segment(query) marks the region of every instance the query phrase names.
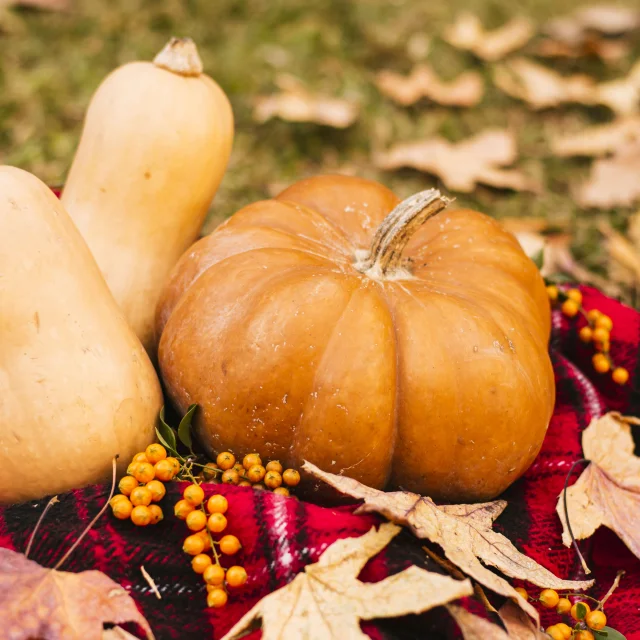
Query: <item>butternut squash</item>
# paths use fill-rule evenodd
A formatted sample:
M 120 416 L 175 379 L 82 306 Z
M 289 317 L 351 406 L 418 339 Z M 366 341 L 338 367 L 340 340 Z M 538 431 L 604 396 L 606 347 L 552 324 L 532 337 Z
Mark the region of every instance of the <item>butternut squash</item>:
M 218 85 L 204 73 L 195 44 L 189 39 L 172 39 L 153 62 L 133 62 L 118 68 L 104 80 L 93 97 L 87 113 L 81 140 L 62 195 L 62 201 L 90 248 L 115 298 L 138 337 L 153 358 L 155 347 L 153 324 L 156 304 L 167 275 L 182 254 L 196 239 L 227 166 L 233 140 L 233 116 L 228 99 Z
M 0 167 L 0 502 L 6 503 L 38 498 L 88 484 L 110 476 L 112 456 L 119 454 L 121 471 L 133 455 L 154 440 L 154 426 L 163 401 L 159 382 L 147 354 L 124 318 L 87 247 L 59 200 L 43 183 L 28 173 L 12 167 Z

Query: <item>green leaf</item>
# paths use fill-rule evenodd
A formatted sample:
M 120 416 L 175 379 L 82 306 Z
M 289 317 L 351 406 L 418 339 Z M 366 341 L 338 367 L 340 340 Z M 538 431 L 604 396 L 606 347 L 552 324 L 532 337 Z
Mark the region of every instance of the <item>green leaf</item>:
M 163 445 L 173 453 L 177 453 L 177 449 L 176 436 L 174 430 L 165 422 L 165 409 L 163 405 L 160 411 L 159 416 L 159 426 L 155 429 L 159 439 Z
M 606 626 L 599 632 L 591 630 L 599 635 L 606 631 L 608 640 L 626 640 L 625 636 L 618 631 L 612 628 Z
M 537 253 L 532 256 L 531 255 L 531 259 L 539 270 L 542 268 L 544 260 L 544 250 L 540 249 Z
M 193 415 L 198 406 L 197 404 L 191 404 L 186 413 L 180 422 L 178 429 L 178 436 L 181 442 L 191 450 L 192 448 L 191 423 Z
M 576 612 L 578 620 L 582 620 L 586 617 L 587 613 L 587 609 L 585 605 L 581 602 L 577 602 L 579 603 L 576 603 Z
M 602 630 L 599 630 L 591 629 L 591 631 L 595 636 L 603 638 L 607 638 L 609 634 L 605 629 L 604 627 Z

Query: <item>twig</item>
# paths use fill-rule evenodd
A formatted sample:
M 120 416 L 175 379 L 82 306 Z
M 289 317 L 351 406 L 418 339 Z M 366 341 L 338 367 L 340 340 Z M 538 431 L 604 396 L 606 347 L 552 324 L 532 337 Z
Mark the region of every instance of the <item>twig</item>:
M 51 498 L 44 509 L 39 518 L 33 530 L 29 539 L 27 547 L 24 554 L 26 559 L 28 558 L 35 536 L 44 518 L 51 507 L 55 504 L 59 502 L 57 495 Z
M 625 573 L 625 570 L 619 570 L 613 583 L 609 590 L 601 600 L 596 610 L 602 610 L 606 601 L 610 598 L 613 593 L 618 586 L 622 577 Z
M 141 564 L 140 569 L 143 576 L 159 600 L 161 599 L 161 595 L 153 579 L 150 575 L 146 570 Z
M 568 483 L 574 469 L 579 464 L 592 462 L 587 459 L 581 459 L 574 462 L 571 467 L 566 477 L 564 485 L 563 496 L 563 508 L 568 531 L 570 535 L 572 543 L 581 562 L 583 569 L 586 574 L 590 574 L 591 572 L 587 565 L 585 560 L 578 546 L 571 527 L 568 511 L 567 496 Z
M 110 494 L 106 502 L 102 508 L 85 529 L 59 562 L 55 565 L 54 570 L 58 570 L 76 548 L 85 536 L 91 529 L 95 523 L 102 515 L 108 507 L 115 490 L 116 482 L 116 461 L 118 457 L 116 454 L 112 460 L 112 484 Z
M 430 558 L 451 575 L 455 578 L 462 580 L 467 577 L 454 565 L 448 560 L 440 556 L 427 547 L 423 545 L 423 550 Z

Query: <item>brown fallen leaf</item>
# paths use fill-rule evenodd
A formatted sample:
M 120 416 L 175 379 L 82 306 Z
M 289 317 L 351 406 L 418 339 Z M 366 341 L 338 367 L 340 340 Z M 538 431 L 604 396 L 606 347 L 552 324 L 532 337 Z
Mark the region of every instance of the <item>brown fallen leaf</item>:
M 507 630 L 507 634 L 510 639 L 517 640 L 548 640 L 548 636 L 532 623 L 531 619 L 525 615 L 521 608 L 517 607 L 512 601 L 506 601 L 498 612 L 501 619 Z
M 640 116 L 632 116 L 617 119 L 609 123 L 589 127 L 577 133 L 565 134 L 550 138 L 551 149 L 553 154 L 561 157 L 576 156 L 600 156 L 608 154 L 629 143 L 640 142 Z
M 364 583 L 357 580 L 357 576 L 369 559 L 381 551 L 402 529 L 390 523 L 383 523 L 377 531 L 374 527 L 361 537 L 338 540 L 326 549 L 315 564 L 309 565 L 288 585 L 266 596 L 236 623 L 222 640 L 231 640 L 249 629 L 257 618 L 262 619 L 262 639 L 269 640 L 284 638 L 315 638 L 319 640 L 368 638 L 360 629 L 360 621 L 386 617 L 393 617 L 422 612 L 472 594 L 471 583 L 467 580 L 458 580 L 412 566 L 377 583 Z
M 403 167 L 411 167 L 424 172 L 437 175 L 448 189 L 461 192 L 471 192 L 478 183 L 500 188 L 518 190 L 539 191 L 539 183 L 516 169 L 503 169 L 502 166 L 513 163 L 517 157 L 517 150 L 515 138 L 512 133 L 501 129 L 489 129 L 458 143 L 451 143 L 443 138 L 436 137 L 417 142 L 397 144 L 389 149 L 374 156 L 374 162 L 377 167 L 386 170 L 391 170 Z
M 478 17 L 471 13 L 465 12 L 460 14 L 454 23 L 445 29 L 444 39 L 456 48 L 470 51 L 483 60 L 496 61 L 521 48 L 532 38 L 535 32 L 535 26 L 531 21 L 525 18 L 515 18 L 495 30 L 485 30 Z
M 336 128 L 347 128 L 355 122 L 359 113 L 359 106 L 355 101 L 314 94 L 308 91 L 298 79 L 284 75 L 278 78 L 276 82 L 281 92 L 268 96 L 262 96 L 255 99 L 253 117 L 258 122 L 264 122 L 275 117 L 291 122 L 308 122 Z
M 511 601 L 507 601 L 501 608 L 498 613 L 507 631 L 499 626 L 466 610 L 459 605 L 452 604 L 445 606 L 458 625 L 464 640 L 524 640 L 548 640 L 548 636 L 540 630 L 522 610 Z
M 640 173 L 640 142 L 636 142 L 624 146 L 618 150 L 614 156 L 596 160 L 593 164 L 589 178 L 577 190 L 575 196 L 576 200 L 581 206 L 607 209 L 619 206 L 631 206 L 640 200 L 640 181 L 638 177 Z
M 349 497 L 365 500 L 358 512 L 378 512 L 392 521 L 406 526 L 419 538 L 427 539 L 441 547 L 447 559 L 470 577 L 496 593 L 515 600 L 521 608 L 538 623 L 539 617 L 535 608 L 521 597 L 506 580 L 487 569 L 484 565 L 494 566 L 508 576 L 525 580 L 544 588 L 565 589 L 581 589 L 590 587 L 594 581 L 569 581 L 560 579 L 530 558 L 520 553 L 506 537 L 492 530 L 493 522 L 502 512 L 508 503 L 502 500 L 472 505 L 449 505 L 437 506 L 430 498 L 407 492 L 384 492 L 369 487 L 350 478 L 325 472 L 309 462 L 305 462 L 302 468 L 311 475 L 324 481 Z
M 407 76 L 390 71 L 381 71 L 376 78 L 376 84 L 381 93 L 404 106 L 413 104 L 424 97 L 442 105 L 467 107 L 477 105 L 481 100 L 484 93 L 484 84 L 481 74 L 475 71 L 466 71 L 450 82 L 442 81 L 430 66 L 424 63 L 415 66 L 412 72 Z
M 0 548 L 0 618 L 4 629 L 9 629 L 11 640 L 27 640 L 31 638 L 68 639 L 100 638 L 104 623 L 118 624 L 128 622 L 137 623 L 145 632 L 147 638 L 152 639 L 153 635 L 147 622 L 138 610 L 134 601 L 122 587 L 99 571 L 85 571 L 78 574 L 48 569 L 28 559 L 24 555 L 4 548 Z
M 588 538 L 602 525 L 612 529 L 635 555 L 640 559 L 640 458 L 634 455 L 635 446 L 630 427 L 640 425 L 640 419 L 632 417 L 624 417 L 615 411 L 593 420 L 582 434 L 583 455 L 591 462 L 572 486 L 567 489 L 567 509 L 573 537 L 578 540 Z M 563 526 L 563 543 L 570 547 L 572 543 L 565 516 L 563 491 L 560 495 L 556 509 Z
M 524 101 L 535 109 L 543 109 L 567 103 L 577 103 L 587 105 L 605 105 L 618 115 L 630 115 L 638 112 L 640 105 L 640 62 L 635 65 L 626 77 L 616 80 L 599 84 L 592 78 L 583 74 L 564 76 L 549 68 L 527 59 L 521 57 L 502 63 L 494 68 L 494 84 L 504 92 L 513 97 Z
M 588 56 L 596 56 L 606 62 L 615 62 L 627 57 L 631 51 L 631 44 L 625 40 L 614 40 L 591 34 L 574 43 L 570 43 L 547 38 L 539 42 L 534 51 L 535 55 L 542 57 L 557 58 L 568 58 L 573 59 Z

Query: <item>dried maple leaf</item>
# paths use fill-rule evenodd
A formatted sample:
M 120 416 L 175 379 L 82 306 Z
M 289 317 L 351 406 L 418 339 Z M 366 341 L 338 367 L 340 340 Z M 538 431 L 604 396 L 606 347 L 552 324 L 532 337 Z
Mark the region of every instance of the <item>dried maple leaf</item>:
M 478 183 L 506 189 L 536 191 L 540 188 L 537 182 L 515 169 L 504 169 L 500 167 L 514 162 L 518 156 L 515 138 L 512 133 L 501 129 L 489 129 L 477 135 L 455 144 L 439 137 L 416 142 L 395 145 L 385 152 L 375 155 L 374 160 L 376 167 L 387 170 L 409 167 L 437 175 L 448 189 L 461 192 L 471 192 Z
M 136 623 L 146 632 L 146 637 L 152 639 L 153 635 L 147 622 L 138 610 L 134 601 L 122 587 L 99 571 L 85 571 L 77 574 L 45 568 L 21 554 L 4 548 L 0 548 L 0 619 L 11 640 L 27 640 L 31 638 L 60 639 L 70 640 L 101 637 L 104 623 L 118 624 L 128 622 Z
M 611 157 L 598 159 L 593 163 L 589 178 L 578 189 L 576 193 L 576 200 L 582 207 L 592 207 L 606 209 L 618 206 L 631 206 L 636 202 L 640 201 L 640 181 L 638 177 L 640 173 L 640 142 L 636 142 L 620 148 L 615 155 Z
M 484 586 L 501 595 L 514 599 L 532 617 L 538 622 L 538 612 L 522 598 L 508 582 L 485 567 L 482 563 L 496 567 L 508 576 L 525 580 L 542 587 L 558 589 L 578 589 L 590 587 L 594 581 L 569 581 L 560 579 L 530 558 L 520 553 L 506 537 L 492 530 L 493 521 L 502 513 L 507 503 L 501 500 L 473 505 L 451 505 L 437 506 L 430 498 L 407 492 L 384 492 L 369 487 L 350 478 L 325 472 L 307 461 L 302 468 L 311 475 L 324 481 L 342 493 L 351 497 L 364 500 L 359 512 L 378 512 L 394 522 L 408 526 L 417 537 L 427 539 L 441 546 L 446 557 L 463 572 Z
M 315 564 L 309 565 L 288 585 L 268 595 L 239 620 L 222 640 L 230 640 L 247 630 L 257 618 L 262 618 L 262 636 L 263 640 L 310 638 L 319 640 L 368 638 L 360 629 L 360 621 L 386 617 L 394 617 L 421 612 L 473 593 L 470 580 L 455 580 L 447 576 L 429 572 L 414 566 L 376 583 L 362 583 L 356 578 L 369 559 L 381 551 L 402 529 L 390 523 L 383 523 L 377 531 L 374 527 L 361 537 L 338 540 L 326 549 Z
M 572 533 L 577 540 L 588 538 L 602 525 L 612 529 L 635 555 L 640 559 L 640 458 L 634 455 L 635 446 L 631 431 L 631 425 L 640 425 L 640 419 L 632 417 L 625 417 L 616 412 L 611 412 L 600 418 L 595 418 L 583 432 L 582 441 L 584 455 L 591 463 L 580 476 L 576 483 L 567 489 L 567 507 Z M 563 542 L 567 547 L 572 544 L 565 517 L 563 491 L 558 500 L 557 511 L 563 526 Z
M 577 133 L 561 135 L 550 139 L 552 154 L 562 157 L 573 156 L 601 156 L 613 152 L 617 149 L 631 142 L 640 142 L 640 116 L 632 116 L 617 119 L 609 123 L 589 127 Z
M 470 51 L 480 58 L 489 61 L 495 61 L 503 58 L 510 53 L 523 47 L 533 37 L 535 30 L 534 24 L 526 18 L 514 18 L 499 28 L 491 31 L 485 30 L 478 17 L 471 13 L 466 12 L 459 15 L 454 24 L 450 25 L 444 32 L 444 39 L 456 48 Z
M 605 105 L 619 115 L 628 115 L 638 112 L 640 105 L 640 62 L 636 64 L 626 77 L 609 82 L 599 84 L 591 77 L 581 74 L 569 76 L 562 76 L 553 70 L 525 58 L 516 58 L 497 66 L 494 70 L 494 83 L 504 92 L 513 97 L 524 101 L 535 109 L 549 108 L 566 103 L 578 103 L 586 105 Z
M 428 64 L 421 64 L 414 67 L 410 75 L 406 76 L 390 71 L 382 71 L 377 75 L 376 84 L 382 93 L 403 106 L 410 105 L 425 97 L 442 105 L 453 106 L 474 106 L 480 102 L 484 93 L 484 83 L 480 73 L 473 71 L 466 71 L 450 82 L 442 81 Z
M 281 91 L 270 96 L 262 96 L 257 98 L 254 104 L 253 118 L 258 122 L 264 122 L 272 118 L 277 117 L 289 122 L 308 122 L 338 128 L 346 128 L 353 124 L 358 117 L 359 107 L 355 101 L 330 97 L 311 93 L 295 78 L 283 75 L 278 78 L 276 82 Z

